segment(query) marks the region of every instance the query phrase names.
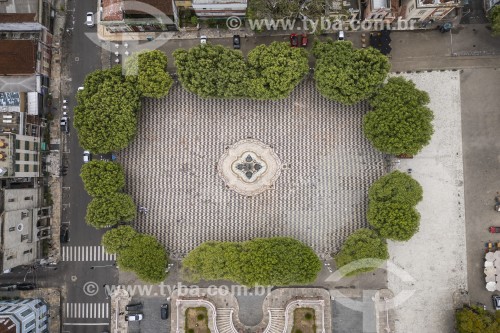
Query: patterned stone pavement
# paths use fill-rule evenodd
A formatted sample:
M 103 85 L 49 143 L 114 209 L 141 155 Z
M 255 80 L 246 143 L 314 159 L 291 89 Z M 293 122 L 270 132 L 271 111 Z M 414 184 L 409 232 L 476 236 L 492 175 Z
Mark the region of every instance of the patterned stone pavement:
M 127 192 L 131 194 L 137 204 L 148 208 L 148 214 L 139 214 L 134 226 L 138 231 L 154 235 L 162 242 L 174 257 L 185 254 L 203 242 L 208 240 L 231 241 L 243 241 L 258 237 L 289 236 L 303 241 L 320 254 L 327 254 L 338 250 L 347 236 L 359 228 L 366 226 L 367 190 L 370 184 L 384 173 L 384 156 L 373 149 L 362 133 L 362 118 L 369 108 L 368 103 L 346 106 L 325 99 L 315 90 L 314 81 L 307 79 L 298 86 L 289 98 L 281 101 L 269 101 L 200 99 L 176 84 L 166 98 L 145 100 L 140 114 L 138 134 L 130 146 L 118 155 L 119 162 L 123 164 L 127 177 Z M 226 188 L 223 180 L 217 173 L 217 162 L 224 153 L 225 147 L 245 138 L 254 138 L 272 146 L 284 165 L 274 189 L 252 197 L 245 197 Z

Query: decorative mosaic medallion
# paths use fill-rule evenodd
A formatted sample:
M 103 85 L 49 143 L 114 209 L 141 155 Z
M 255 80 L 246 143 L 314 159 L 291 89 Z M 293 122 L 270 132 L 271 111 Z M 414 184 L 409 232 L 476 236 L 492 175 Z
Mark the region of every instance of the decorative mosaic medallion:
M 233 145 L 226 148 L 226 152 L 220 159 L 218 165 L 218 171 L 220 176 L 224 179 L 226 186 L 240 194 L 248 196 L 253 196 L 259 194 L 268 189 L 272 189 L 276 180 L 279 176 L 281 172 L 281 161 L 271 147 L 258 140 L 252 139 L 246 139 L 238 142 Z

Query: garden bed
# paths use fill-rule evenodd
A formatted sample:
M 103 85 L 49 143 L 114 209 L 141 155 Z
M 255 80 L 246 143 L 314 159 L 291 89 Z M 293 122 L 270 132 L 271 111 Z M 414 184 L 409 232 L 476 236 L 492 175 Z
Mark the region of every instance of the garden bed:
M 293 322 L 292 333 L 316 333 L 316 327 L 315 323 L 316 321 L 315 314 L 315 310 L 311 308 L 295 308 L 293 315 Z
M 199 307 L 195 308 L 188 308 L 185 313 L 185 333 L 210 333 L 210 329 L 208 327 L 208 313 L 206 307 Z

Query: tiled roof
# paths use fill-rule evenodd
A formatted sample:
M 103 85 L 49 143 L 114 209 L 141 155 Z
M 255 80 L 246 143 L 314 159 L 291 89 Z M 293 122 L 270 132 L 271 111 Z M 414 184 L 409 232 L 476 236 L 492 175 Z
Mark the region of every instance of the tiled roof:
M 134 14 L 151 13 L 151 10 L 147 9 L 143 11 L 136 7 L 137 2 L 130 0 L 134 5 L 133 7 L 127 6 L 128 0 L 103 0 L 103 16 L 102 21 L 120 21 L 124 19 L 122 9 L 128 14 Z M 141 2 L 147 5 L 151 6 L 168 15 L 173 15 L 173 9 L 171 0 L 141 0 Z
M 16 13 L 10 13 L 8 14 L 4 13 L 0 13 L 0 23 L 14 23 L 31 22 L 35 22 L 36 20 L 35 21 L 36 14 L 34 13 L 20 13 L 22 14 Z
M 30 40 L 0 40 L 0 75 L 17 75 L 34 74 L 36 70 L 36 45 L 34 41 Z

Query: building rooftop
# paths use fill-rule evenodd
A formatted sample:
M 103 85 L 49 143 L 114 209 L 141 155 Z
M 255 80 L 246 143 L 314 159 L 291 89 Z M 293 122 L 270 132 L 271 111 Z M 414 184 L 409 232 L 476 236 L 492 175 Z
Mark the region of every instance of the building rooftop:
M 32 40 L 0 40 L 0 75 L 25 75 L 34 74 L 36 70 L 36 56 L 37 46 Z
M 103 9 L 102 20 L 105 21 L 121 21 L 125 18 L 124 15 L 144 16 L 145 13 L 147 17 L 148 16 L 152 16 L 156 11 L 151 9 L 152 6 L 161 12 L 167 15 L 173 15 L 173 9 L 171 1 L 159 0 L 141 0 L 141 2 L 150 6 L 145 6 L 144 10 L 137 8 L 137 2 L 130 0 L 102 0 Z
M 17 0 L 5 0 L 0 2 L 0 13 L 18 13 L 16 14 L 25 13 L 37 13 L 39 8 L 39 0 L 21 0 L 23 1 Z
M 36 22 L 36 13 L 0 13 L 0 23 L 13 23 L 32 22 Z

